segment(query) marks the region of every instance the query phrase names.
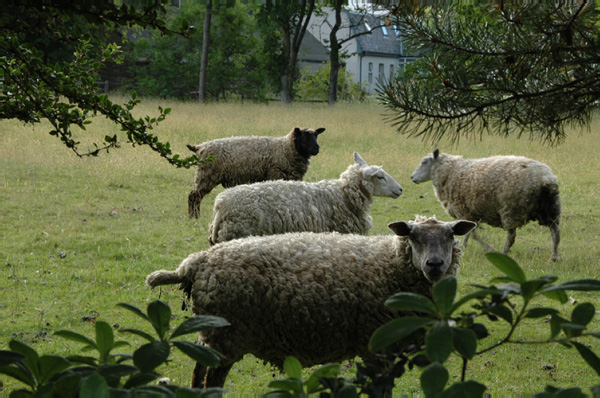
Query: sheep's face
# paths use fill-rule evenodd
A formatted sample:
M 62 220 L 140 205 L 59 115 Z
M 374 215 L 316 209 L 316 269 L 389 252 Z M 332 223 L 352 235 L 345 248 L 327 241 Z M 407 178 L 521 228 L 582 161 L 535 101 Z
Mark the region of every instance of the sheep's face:
M 315 130 L 311 129 L 301 129 L 296 127 L 293 132 L 295 148 L 300 155 L 307 159 L 318 154 L 320 148 L 317 142 L 317 136 L 323 132 L 326 128 L 319 128 Z
M 359 165 L 361 173 L 365 183 L 370 185 L 374 196 L 390 197 L 395 198 L 399 197 L 402 193 L 402 187 L 397 181 L 380 166 L 372 166 L 367 164 L 357 152 L 355 152 L 354 157 L 355 163 Z
M 461 220 L 452 222 L 441 222 L 432 218 L 425 221 L 417 223 L 409 222 L 396 222 L 388 225 L 398 236 L 406 236 L 411 247 L 413 265 L 422 271 L 425 277 L 432 282 L 436 282 L 445 276 L 452 262 L 454 243 L 454 236 L 459 235 L 463 235 L 471 231 L 477 225 L 474 222 Z
M 411 179 L 414 183 L 418 183 L 425 182 L 431 180 L 431 168 L 433 164 L 439 155 L 439 150 L 436 149 L 434 152 L 424 157 L 421 161 L 419 165 L 411 175 Z

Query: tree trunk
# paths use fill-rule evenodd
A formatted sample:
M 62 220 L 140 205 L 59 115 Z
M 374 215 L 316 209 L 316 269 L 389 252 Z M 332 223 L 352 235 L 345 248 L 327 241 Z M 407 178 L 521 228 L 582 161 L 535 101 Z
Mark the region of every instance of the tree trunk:
M 335 22 L 331 30 L 329 39 L 330 43 L 330 73 L 328 99 L 328 104 L 331 106 L 335 104 L 337 100 L 337 90 L 339 71 L 340 66 L 339 59 L 339 51 L 341 46 L 337 38 L 337 33 L 341 25 L 341 8 L 344 0 L 336 0 L 335 5 Z
M 291 74 L 295 65 L 290 63 L 290 55 L 292 52 L 291 36 L 290 27 L 288 24 L 282 24 L 282 39 L 283 43 L 282 54 L 283 62 L 280 79 L 281 84 L 280 99 L 283 104 L 290 104 L 292 101 L 292 89 L 291 85 L 293 80 Z
M 198 99 L 200 103 L 204 103 L 206 95 L 206 80 L 208 59 L 208 55 L 210 44 L 210 29 L 212 13 L 212 0 L 206 0 L 206 12 L 204 20 L 203 40 L 201 57 L 201 61 L 199 77 L 199 86 Z

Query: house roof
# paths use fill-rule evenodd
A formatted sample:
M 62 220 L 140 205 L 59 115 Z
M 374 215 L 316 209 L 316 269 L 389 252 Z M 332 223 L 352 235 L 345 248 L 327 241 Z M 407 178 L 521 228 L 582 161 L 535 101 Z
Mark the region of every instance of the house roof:
M 305 62 L 326 63 L 329 59 L 329 53 L 326 47 L 316 38 L 311 33 L 307 31 L 301 43 L 298 58 Z
M 393 25 L 381 27 L 379 26 L 386 21 L 373 15 L 360 13 L 348 12 L 348 17 L 353 28 L 353 34 L 358 34 L 366 32 L 370 30 L 371 32 L 356 37 L 359 47 L 357 52 L 367 55 L 375 55 L 382 56 L 399 57 L 403 55 L 402 40 L 397 36 Z M 386 33 L 384 35 L 384 28 Z

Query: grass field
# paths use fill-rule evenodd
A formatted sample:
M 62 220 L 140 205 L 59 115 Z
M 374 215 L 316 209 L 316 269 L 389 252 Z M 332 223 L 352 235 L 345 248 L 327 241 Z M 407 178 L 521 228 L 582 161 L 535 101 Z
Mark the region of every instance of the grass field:
M 147 148 L 126 146 L 95 158 L 79 159 L 48 133 L 47 125 L 25 126 L 14 121 L 2 121 L 0 140 L 1 189 L 0 194 L 0 348 L 5 350 L 10 339 L 21 339 L 41 353 L 74 354 L 79 348 L 52 334 L 64 328 L 93 336 L 93 325 L 85 319 L 94 318 L 122 327 L 139 327 L 138 319 L 114 305 L 123 301 L 145 309 L 148 302 L 159 297 L 170 304 L 178 323 L 191 314 L 180 310 L 181 294 L 176 288 L 151 291 L 143 283 L 146 275 L 159 268 L 175 268 L 189 253 L 208 249 L 207 230 L 214 198 L 223 189 L 219 187 L 204 199 L 199 220 L 187 218 L 187 196 L 192 186 L 194 170 L 175 169 Z M 432 151 L 433 145 L 399 135 L 383 119 L 384 109 L 375 104 L 340 104 L 331 110 L 326 105 L 232 104 L 200 105 L 189 103 L 147 100 L 137 109 L 141 114 L 156 114 L 157 104 L 174 108 L 171 114 L 155 132 L 170 143 L 176 152 L 187 154 L 186 144 L 235 135 L 284 135 L 296 126 L 327 129 L 319 138 L 321 153 L 314 158 L 305 180 L 313 181 L 338 177 L 352 161 L 352 151 L 358 151 L 368 163 L 382 165 L 405 188 L 400 199 L 376 198 L 373 208 L 374 227 L 371 234 L 390 234 L 386 226 L 391 221 L 411 219 L 415 214 L 436 215 L 441 219 L 449 220 L 434 197 L 431 183 L 413 185 L 409 177 L 423 155 Z M 560 281 L 589 277 L 600 278 L 600 194 L 599 125 L 596 120 L 589 131 L 571 131 L 563 144 L 552 149 L 535 142 L 486 136 L 480 141 L 462 141 L 455 147 L 444 141 L 438 144 L 440 150 L 472 157 L 506 154 L 524 155 L 547 163 L 559 178 L 563 211 L 561 230 L 560 262 L 548 263 L 551 247 L 549 230 L 532 223 L 519 230 L 511 255 L 519 262 L 528 276 L 557 275 Z M 546 385 L 589 387 L 599 382 L 598 375 L 573 351 L 560 346 L 505 345 L 472 361 L 467 376 L 487 385 L 492 393 L 516 393 L 541 392 Z M 226 387 L 235 395 L 267 392 L 267 383 L 279 374 L 249 355 L 231 371 Z M 499 273 L 485 259 L 482 248 L 473 241 L 465 251 L 459 283 L 460 293 L 469 292 L 469 284 L 484 284 Z M 193 363 L 182 356 L 175 356 L 173 362 L 160 370 L 176 384 L 189 385 Z M 542 339 L 549 335 L 549 325 L 539 320 L 523 326 L 517 335 L 524 339 Z M 399 380 L 395 392 L 408 394 L 419 392 L 419 370 L 413 370 Z M 118 129 L 100 118 L 87 128 L 89 136 L 101 137 L 118 133 Z M 503 247 L 506 232 L 488 227 L 482 233 L 494 247 Z M 480 344 L 489 346 L 499 338 L 503 329 L 499 322 L 488 325 L 494 333 Z M 578 302 L 590 301 L 600 310 L 599 294 L 572 294 Z M 5 394 L 20 385 L 0 374 L 0 391 Z M 459 361 L 451 364 L 451 382 L 459 377 Z M 552 304 L 568 315 L 573 305 Z M 600 355 L 598 339 L 585 341 Z M 593 329 L 600 331 L 600 314 L 592 321 Z M 118 337 L 140 343 L 129 335 Z M 79 141 L 92 142 L 88 136 L 82 136 Z

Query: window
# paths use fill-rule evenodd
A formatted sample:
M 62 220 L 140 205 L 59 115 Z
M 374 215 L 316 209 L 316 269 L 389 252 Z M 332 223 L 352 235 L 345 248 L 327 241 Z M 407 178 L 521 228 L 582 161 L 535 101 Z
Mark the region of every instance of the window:
M 384 22 L 381 22 L 381 29 L 384 36 L 388 36 L 387 28 L 386 27 Z
M 381 63 L 379 65 L 379 80 L 384 81 L 385 78 L 384 65 L 385 64 Z
M 391 81 L 394 77 L 394 72 L 395 68 L 393 64 L 390 64 L 389 67 L 389 80 Z
M 373 63 L 371 62 L 369 62 L 368 67 L 368 83 L 372 84 L 373 82 Z

